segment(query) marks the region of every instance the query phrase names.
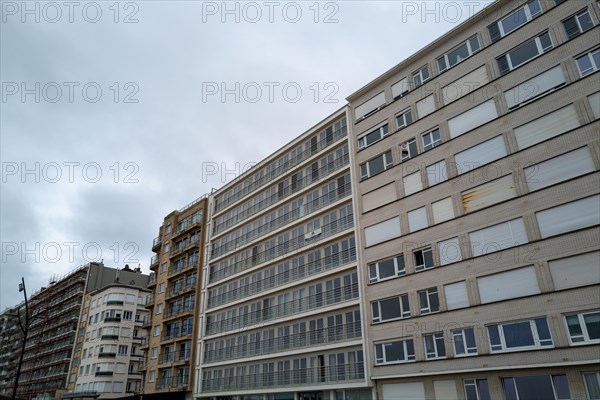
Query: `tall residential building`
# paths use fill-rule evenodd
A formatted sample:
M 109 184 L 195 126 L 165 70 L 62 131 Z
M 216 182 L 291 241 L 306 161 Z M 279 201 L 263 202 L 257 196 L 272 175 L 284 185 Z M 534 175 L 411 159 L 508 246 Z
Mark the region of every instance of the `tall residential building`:
M 199 282 L 204 251 L 206 209 L 208 201 L 206 194 L 180 210 L 167 215 L 152 248 L 156 254 L 152 259 L 150 267 L 152 271 L 148 287 L 154 292 L 147 305 L 152 315 L 146 326 L 150 329 L 149 339 L 144 348 L 146 358 L 142 369 L 145 373 L 144 386 L 145 398 L 151 398 L 151 394 L 156 394 L 156 398 L 166 398 L 168 392 L 168 399 L 191 399 L 194 375 L 195 352 L 192 351 L 198 326 L 200 307 L 200 287 Z
M 18 396 L 28 398 L 36 397 L 38 398 L 62 396 L 67 389 L 69 379 L 73 379 L 77 375 L 68 373 L 78 367 L 72 364 L 78 359 L 72 356 L 80 352 L 84 335 L 79 328 L 79 318 L 85 305 L 83 301 L 84 295 L 114 282 L 116 275 L 128 282 L 142 275 L 140 270 L 129 272 L 106 267 L 101 263 L 92 262 L 76 269 L 63 277 L 52 276 L 48 285 L 32 295 L 29 301 L 31 319 L 19 382 Z
M 0 314 L 0 396 L 12 396 L 16 371 L 22 346 L 22 332 L 19 325 L 18 312 L 20 312 L 23 316 L 24 302 L 16 306 L 8 308 Z
M 506 399 L 600 399 L 600 250 L 600 128 L 600 47 L 600 3 L 590 0 L 552 0 L 500 1 L 469 19 L 350 96 L 351 149 L 354 165 L 360 275 L 366 323 L 366 374 L 375 387 L 378 399 Z M 227 383 L 232 375 L 222 375 Z
M 210 255 L 204 264 L 201 324 L 198 346 L 200 357 L 197 367 L 196 398 L 272 400 L 371 399 L 371 391 L 365 377 L 359 282 L 355 246 L 355 232 L 346 116 L 344 108 L 330 116 L 210 196 Z
M 69 391 L 62 398 L 81 399 L 100 399 L 121 398 L 127 394 L 142 393 L 142 373 L 139 368 L 143 362 L 141 347 L 147 340 L 147 330 L 141 327 L 149 317 L 149 313 L 145 306 L 147 297 L 150 292 L 147 288 L 149 275 L 136 274 L 132 276 L 132 271 L 126 266 L 117 275 L 114 282 L 86 294 L 79 322 L 78 344 L 73 358 L 70 376 Z

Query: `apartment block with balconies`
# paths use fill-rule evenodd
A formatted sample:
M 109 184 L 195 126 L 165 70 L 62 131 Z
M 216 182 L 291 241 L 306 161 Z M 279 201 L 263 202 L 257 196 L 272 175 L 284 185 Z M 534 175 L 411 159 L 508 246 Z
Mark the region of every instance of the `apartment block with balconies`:
M 355 237 L 346 113 L 345 108 L 333 114 L 210 196 L 209 244 L 210 254 L 204 264 L 201 327 L 198 343 L 199 356 L 195 394 L 196 398 L 275 399 L 322 399 L 345 395 L 349 398 L 371 398 L 364 370 L 363 337 Z
M 600 288 L 600 177 L 600 94 L 599 3 L 595 1 L 530 0 L 500 1 L 489 6 L 350 96 L 350 145 L 356 182 L 355 188 L 360 282 L 366 314 L 366 373 L 375 387 L 378 399 L 595 399 L 600 397 Z
M 195 333 L 198 328 L 198 320 L 200 300 L 200 287 L 199 282 L 204 251 L 206 209 L 208 201 L 207 196 L 203 196 L 187 206 L 166 216 L 157 236 L 154 240 L 152 249 L 156 253 L 151 262 L 151 273 L 148 287 L 153 292 L 146 305 L 151 314 L 145 325 L 149 328 L 149 340 L 144 348 L 145 360 L 142 369 L 145 373 L 144 380 L 144 393 L 148 395 L 165 396 L 167 392 L 170 399 L 191 398 L 195 357 L 194 346 Z

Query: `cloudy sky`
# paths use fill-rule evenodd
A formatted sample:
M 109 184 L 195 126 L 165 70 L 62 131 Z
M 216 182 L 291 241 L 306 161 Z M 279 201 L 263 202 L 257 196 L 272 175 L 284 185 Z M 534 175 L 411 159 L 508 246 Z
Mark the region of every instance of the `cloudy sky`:
M 254 162 L 261 160 L 345 104 L 344 98 L 489 4 L 489 1 L 452 1 L 220 2 L 183 1 L 83 2 L 23 2 L 1 1 L 0 70 L 2 89 L 0 116 L 2 176 L 1 191 L 1 226 L 0 309 L 16 304 L 21 298 L 17 290 L 21 276 L 25 277 L 29 294 L 46 284 L 53 274 L 64 274 L 85 262 L 103 259 L 106 266 L 140 265 L 148 273 L 152 242 L 165 215 L 213 189 L 218 188 Z

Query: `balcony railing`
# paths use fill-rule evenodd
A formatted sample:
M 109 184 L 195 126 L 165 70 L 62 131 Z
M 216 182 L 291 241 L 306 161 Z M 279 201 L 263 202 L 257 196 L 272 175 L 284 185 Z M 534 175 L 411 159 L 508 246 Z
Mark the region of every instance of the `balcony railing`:
M 268 373 L 250 374 L 212 379 L 203 379 L 202 384 L 202 392 L 208 392 L 253 389 L 260 389 L 276 387 L 314 385 L 320 384 L 352 382 L 364 380 L 365 376 L 363 363 L 351 363 L 332 366 L 315 367 L 296 370 L 280 371 Z
M 116 353 L 112 352 L 102 352 L 98 354 L 98 358 L 116 358 Z
M 95 376 L 113 376 L 114 372 L 112 371 L 96 371 L 95 374 Z
M 166 296 L 167 298 L 175 296 L 181 293 L 183 293 L 189 290 L 194 289 L 196 288 L 197 280 L 195 279 L 190 280 L 192 281 L 187 281 L 186 283 L 182 284 L 175 284 L 167 288 Z
M 210 318 L 214 320 L 215 316 L 209 316 L 209 321 L 206 325 L 206 334 L 210 335 L 229 331 L 242 328 L 251 325 L 305 312 L 313 309 L 320 308 L 353 300 L 359 297 L 358 283 L 353 284 L 344 286 L 312 295 L 302 298 L 293 300 L 257 311 L 248 313 L 214 322 L 210 322 Z
M 192 330 L 191 328 L 187 330 L 182 329 L 181 331 L 171 332 L 168 331 L 161 336 L 161 341 L 166 341 L 174 339 L 181 337 L 185 337 L 193 335 L 192 334 Z
M 179 388 L 186 388 L 189 384 L 189 376 L 180 376 L 182 377 L 162 378 L 156 381 L 156 389 Z
M 170 257 L 173 257 L 177 255 L 182 253 L 190 248 L 198 246 L 200 242 L 200 238 L 198 234 L 197 236 L 190 240 L 187 240 L 179 245 L 174 246 L 171 250 L 170 255 Z
M 308 348 L 328 344 L 341 342 L 361 338 L 361 324 L 359 320 L 353 323 L 334 326 L 290 335 L 286 336 L 249 343 L 240 344 L 230 347 L 206 351 L 204 354 L 204 362 L 209 363 L 255 356 L 304 348 Z
M 153 239 L 152 248 L 153 251 L 160 245 L 162 241 L 162 237 L 160 236 L 157 237 Z
M 152 268 L 156 266 L 158 266 L 159 260 L 159 259 L 158 255 L 153 255 L 155 256 L 152 256 L 150 264 L 150 268 Z
M 189 313 L 194 311 L 194 303 L 183 306 L 174 307 L 172 308 L 167 310 L 164 315 L 164 318 L 170 318 L 183 314 Z
M 104 322 L 121 322 L 121 317 L 105 317 L 104 320 Z

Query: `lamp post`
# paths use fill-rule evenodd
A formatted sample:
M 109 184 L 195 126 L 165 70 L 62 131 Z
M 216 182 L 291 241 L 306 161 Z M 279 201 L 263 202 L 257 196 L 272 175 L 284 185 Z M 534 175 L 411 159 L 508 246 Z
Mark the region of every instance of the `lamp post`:
M 23 292 L 24 298 L 25 309 L 24 324 L 21 318 L 21 314 L 20 309 L 17 310 L 17 314 L 20 328 L 23 334 L 21 351 L 15 377 L 15 382 L 14 382 L 12 399 L 16 400 L 19 378 L 24 355 L 28 332 L 29 322 L 29 314 L 27 297 L 25 283 L 23 276 L 22 281 L 19 285 L 19 292 Z

